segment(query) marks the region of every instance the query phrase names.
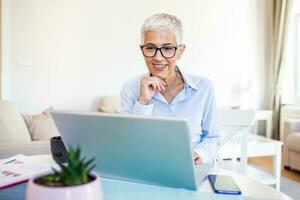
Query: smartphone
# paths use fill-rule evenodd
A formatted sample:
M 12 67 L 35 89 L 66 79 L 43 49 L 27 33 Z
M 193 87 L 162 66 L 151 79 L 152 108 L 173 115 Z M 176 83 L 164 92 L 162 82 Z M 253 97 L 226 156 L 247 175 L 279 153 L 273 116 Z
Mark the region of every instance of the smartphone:
M 241 191 L 237 184 L 236 184 L 234 180 L 231 176 L 221 175 L 208 175 L 208 178 L 211 185 L 215 193 L 221 194 L 240 195 L 241 195 Z

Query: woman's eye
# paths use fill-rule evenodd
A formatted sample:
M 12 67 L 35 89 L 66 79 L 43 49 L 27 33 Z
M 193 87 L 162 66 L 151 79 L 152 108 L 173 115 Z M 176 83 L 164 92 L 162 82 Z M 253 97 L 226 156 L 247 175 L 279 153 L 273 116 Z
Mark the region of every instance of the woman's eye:
M 153 50 L 157 48 L 151 46 L 147 46 L 146 49 L 147 50 Z
M 164 47 L 162 48 L 166 51 L 170 51 L 174 50 L 174 47 Z

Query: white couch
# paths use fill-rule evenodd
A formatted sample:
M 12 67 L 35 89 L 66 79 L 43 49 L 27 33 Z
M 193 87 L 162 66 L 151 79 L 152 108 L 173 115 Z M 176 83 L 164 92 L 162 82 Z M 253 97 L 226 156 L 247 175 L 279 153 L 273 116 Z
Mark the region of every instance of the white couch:
M 50 138 L 57 135 L 58 137 L 59 133 L 51 116 L 50 111 L 52 108 L 47 109 L 47 110 L 40 114 L 34 115 L 23 115 L 18 112 L 16 108 L 11 102 L 5 101 L 0 101 L 0 159 L 7 158 L 16 154 L 31 155 L 50 154 Z M 102 97 L 99 103 L 98 110 L 99 112 L 114 113 L 118 113 L 120 106 L 120 97 L 116 96 L 110 96 L 106 97 Z
M 48 110 L 38 115 L 21 115 L 13 104 L 7 101 L 0 101 L 0 159 L 9 157 L 18 154 L 30 155 L 45 154 L 50 154 L 50 139 L 51 137 L 59 135 L 58 131 Z
M 284 166 L 295 170 L 300 170 L 300 119 L 291 119 L 286 121 L 284 124 L 283 135 L 283 143 L 284 141 L 283 150 L 283 162 Z

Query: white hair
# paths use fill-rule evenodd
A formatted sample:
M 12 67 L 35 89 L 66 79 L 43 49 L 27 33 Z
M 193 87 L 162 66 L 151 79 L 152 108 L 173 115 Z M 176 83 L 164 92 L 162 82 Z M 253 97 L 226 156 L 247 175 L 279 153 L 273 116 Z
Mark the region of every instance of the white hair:
M 145 41 L 145 33 L 149 31 L 165 29 L 171 30 L 174 35 L 176 39 L 177 44 L 182 44 L 183 40 L 183 32 L 182 23 L 176 16 L 163 13 L 159 13 L 161 14 L 155 14 L 147 18 L 144 22 L 141 28 L 141 39 L 142 45 Z

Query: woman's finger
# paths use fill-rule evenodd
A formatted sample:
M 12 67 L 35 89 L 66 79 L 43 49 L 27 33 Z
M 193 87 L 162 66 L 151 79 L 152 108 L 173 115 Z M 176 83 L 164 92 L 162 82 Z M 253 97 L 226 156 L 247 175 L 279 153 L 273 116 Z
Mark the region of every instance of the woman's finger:
M 154 81 L 156 86 L 156 90 L 161 91 L 161 89 L 160 84 L 158 80 L 152 80 Z
M 157 84 L 160 92 L 161 90 L 162 92 L 162 86 L 160 82 L 157 82 Z
M 153 79 L 154 79 L 160 83 L 164 85 L 166 85 L 165 81 L 158 77 L 153 77 Z
M 162 91 L 162 88 L 160 83 L 158 82 L 157 84 L 159 92 L 160 91 Z
M 196 152 L 194 150 L 193 155 L 194 159 L 194 163 L 197 165 L 201 164 L 201 159 L 200 155 Z
M 157 77 L 157 82 L 159 85 L 161 90 L 159 91 L 165 90 L 165 83 L 162 79 L 158 78 Z
M 201 162 L 200 158 L 194 160 L 195 165 L 200 165 L 201 163 Z
M 153 90 L 157 91 L 161 91 L 165 90 L 165 87 L 166 83 L 161 79 L 157 77 L 149 77 L 146 81 L 149 86 L 151 84 Z

